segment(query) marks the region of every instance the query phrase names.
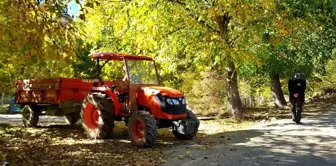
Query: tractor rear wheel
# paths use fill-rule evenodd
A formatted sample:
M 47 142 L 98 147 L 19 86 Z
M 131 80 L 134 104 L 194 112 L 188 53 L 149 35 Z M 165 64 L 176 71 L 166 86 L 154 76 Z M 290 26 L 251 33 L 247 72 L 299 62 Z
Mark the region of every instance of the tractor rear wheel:
M 198 119 L 194 113 L 192 111 L 188 110 L 187 111 L 187 115 L 186 119 L 182 120 L 178 122 L 173 122 L 172 131 L 176 138 L 182 140 L 190 140 L 195 136 L 198 131 L 198 128 L 200 123 Z
M 22 120 L 25 127 L 36 127 L 38 123 L 39 119 L 39 115 L 41 111 L 40 107 L 39 107 L 35 105 L 25 105 L 22 110 Z
M 157 126 L 156 121 L 152 116 L 151 114 L 145 111 L 138 111 L 133 113 L 129 119 L 128 125 L 128 129 L 129 135 L 131 139 L 132 145 L 136 146 L 141 148 L 152 147 L 156 140 L 157 134 Z
M 106 138 L 110 135 L 113 130 L 114 126 L 114 109 L 112 101 L 105 97 L 105 94 L 99 93 L 92 93 L 87 96 L 83 102 L 82 108 L 81 111 L 82 125 L 85 131 L 91 139 L 92 138 Z

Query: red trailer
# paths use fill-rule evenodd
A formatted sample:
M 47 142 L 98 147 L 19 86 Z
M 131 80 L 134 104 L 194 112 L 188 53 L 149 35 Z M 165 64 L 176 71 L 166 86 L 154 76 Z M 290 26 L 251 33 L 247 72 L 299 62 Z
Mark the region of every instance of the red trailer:
M 80 117 L 80 112 L 83 100 L 91 90 L 93 83 L 99 80 L 89 80 L 74 78 L 55 78 L 53 79 L 40 79 L 20 80 L 16 81 L 16 88 L 15 103 L 21 105 L 24 125 L 29 127 L 37 125 L 39 116 L 43 110 L 47 115 L 66 116 L 66 118 L 70 124 L 75 124 Z M 110 86 L 112 85 L 112 81 L 104 81 L 105 85 Z

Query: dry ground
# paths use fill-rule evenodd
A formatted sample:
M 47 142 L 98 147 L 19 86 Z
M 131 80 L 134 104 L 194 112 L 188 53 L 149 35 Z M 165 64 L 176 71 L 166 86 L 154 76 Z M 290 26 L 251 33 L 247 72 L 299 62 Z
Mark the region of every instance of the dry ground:
M 169 129 L 160 129 L 159 132 L 157 142 L 153 148 L 145 149 L 139 149 L 131 146 L 128 136 L 126 127 L 123 122 L 118 122 L 117 126 L 115 129 L 113 138 L 106 140 L 92 140 L 87 138 L 80 125 L 72 126 L 66 125 L 62 118 L 48 117 L 43 117 L 38 128 L 24 128 L 21 124 L 19 115 L 10 115 L 7 119 L 5 115 L 0 115 L 0 163 L 16 166 L 19 165 L 159 165 L 167 163 L 169 165 L 172 155 L 176 158 L 186 158 L 185 153 L 181 156 L 178 154 L 166 154 L 170 151 L 182 147 L 197 147 L 198 150 L 206 150 L 219 145 L 217 144 L 228 144 L 232 138 L 224 136 L 227 133 L 246 129 L 262 121 L 269 121 L 274 117 L 277 119 L 290 118 L 289 110 L 272 110 L 264 108 L 260 109 L 249 110 L 245 121 L 238 122 L 230 118 L 220 119 L 201 120 L 200 130 L 196 137 L 193 141 L 182 141 L 176 140 Z M 324 109 L 309 109 L 319 107 L 328 107 L 327 103 L 331 103 L 332 100 L 321 103 L 306 105 L 305 117 L 312 116 Z

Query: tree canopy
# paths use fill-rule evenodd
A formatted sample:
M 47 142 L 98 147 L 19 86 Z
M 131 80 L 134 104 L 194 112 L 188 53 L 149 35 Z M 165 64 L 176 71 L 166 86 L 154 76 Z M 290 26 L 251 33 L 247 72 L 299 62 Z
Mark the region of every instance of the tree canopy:
M 215 96 L 218 106 L 209 104 L 199 109 L 220 108 L 226 103 L 234 115 L 241 117 L 239 112 L 243 112 L 240 94 L 244 97 L 261 92 L 268 92 L 270 80 L 276 78 L 282 83 L 292 76 L 294 72 L 300 71 L 305 74 L 307 78 L 319 78 L 324 79 L 334 67 L 332 61 L 335 55 L 336 41 L 335 29 L 336 11 L 336 3 L 332 0 L 319 0 L 315 1 L 305 0 L 249 0 L 161 0 L 107 1 L 87 0 L 83 2 L 77 2 L 81 7 L 79 17 L 71 18 L 65 16 L 64 9 L 69 1 L 59 0 L 45 1 L 25 0 L 2 0 L 0 4 L 0 63 L 1 90 L 6 92 L 13 91 L 12 80 L 27 78 L 73 77 L 90 78 L 94 77 L 95 71 L 94 62 L 87 56 L 93 52 L 116 52 L 151 56 L 156 60 L 159 67 L 159 74 L 163 83 L 167 86 L 172 86 L 181 90 L 190 98 L 190 103 L 206 96 Z M 115 72 L 116 68 L 111 67 L 104 70 L 107 74 Z M 69 19 L 65 25 L 61 20 Z M 220 86 L 219 90 L 211 86 Z M 280 77 L 271 77 L 275 75 Z

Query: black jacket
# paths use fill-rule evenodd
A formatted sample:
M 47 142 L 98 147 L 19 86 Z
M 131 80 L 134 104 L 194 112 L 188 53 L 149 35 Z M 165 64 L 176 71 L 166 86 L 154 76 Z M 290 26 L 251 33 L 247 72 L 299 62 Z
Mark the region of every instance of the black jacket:
M 301 79 L 292 79 L 288 81 L 288 88 L 290 95 L 290 100 L 291 102 L 295 99 L 294 94 L 297 93 L 299 94 L 299 98 L 298 96 L 299 101 L 304 102 L 305 98 L 306 81 L 307 80 Z

